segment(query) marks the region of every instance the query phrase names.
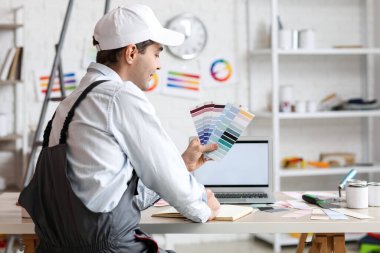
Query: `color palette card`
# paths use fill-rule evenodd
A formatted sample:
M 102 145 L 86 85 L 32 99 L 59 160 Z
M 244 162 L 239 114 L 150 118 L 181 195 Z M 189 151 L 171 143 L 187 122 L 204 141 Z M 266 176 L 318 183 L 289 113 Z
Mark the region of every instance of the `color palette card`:
M 195 107 L 190 110 L 191 115 L 198 134 L 198 136 L 202 145 L 217 143 L 219 148 L 216 151 L 205 154 L 206 158 L 212 159 L 216 161 L 223 159 L 228 152 L 254 117 L 255 116 L 240 106 L 236 106 L 232 104 L 222 105 L 215 104 L 211 102 L 208 102 Z

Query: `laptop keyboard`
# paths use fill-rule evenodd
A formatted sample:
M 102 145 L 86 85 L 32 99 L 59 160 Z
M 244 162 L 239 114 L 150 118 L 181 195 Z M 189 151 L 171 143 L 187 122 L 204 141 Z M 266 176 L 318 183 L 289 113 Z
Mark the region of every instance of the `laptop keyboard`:
M 267 198 L 268 196 L 266 193 L 262 192 L 247 193 L 245 192 L 238 192 L 234 193 L 215 193 L 215 197 L 218 198 Z

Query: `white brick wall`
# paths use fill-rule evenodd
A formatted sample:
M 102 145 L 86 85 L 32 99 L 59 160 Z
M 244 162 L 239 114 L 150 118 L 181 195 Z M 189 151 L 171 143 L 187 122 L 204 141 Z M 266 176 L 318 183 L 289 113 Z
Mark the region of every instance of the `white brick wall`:
M 116 1 L 111 1 L 111 7 L 136 2 L 141 2 L 151 6 L 163 24 L 172 17 L 183 12 L 192 12 L 204 21 L 209 33 L 209 41 L 202 55 L 197 59 L 189 62 L 193 64 L 209 57 L 230 54 L 234 56 L 238 70 L 238 81 L 237 85 L 216 89 L 207 89 L 198 101 L 166 96 L 158 94 L 148 94 L 158 113 L 164 126 L 180 150 L 185 150 L 188 136 L 196 134 L 187 110 L 192 106 L 203 101 L 210 100 L 248 104 L 247 58 L 246 17 L 246 0 L 190 0 L 178 1 L 172 0 L 160 1 Z M 68 1 L 27 0 L 0 0 L 0 14 L 7 13 L 6 9 L 21 5 L 25 6 L 25 58 L 24 70 L 27 95 L 28 126 L 33 127 L 37 122 L 40 111 L 41 102 L 36 101 L 34 83 L 35 73 L 43 71 L 49 74 L 54 55 L 54 45 L 58 39 Z M 360 56 L 320 57 L 281 57 L 280 76 L 282 84 L 290 83 L 294 85 L 297 99 L 319 99 L 332 92 L 337 92 L 345 98 L 360 95 L 360 87 L 363 82 L 363 68 L 364 58 Z M 283 23 L 288 28 L 312 28 L 316 30 L 317 45 L 323 47 L 339 44 L 357 44 L 363 42 L 363 0 L 287 0 L 280 2 L 279 7 Z M 352 119 L 340 120 L 315 120 L 284 122 L 284 129 L 281 134 L 282 142 L 281 153 L 288 155 L 301 155 L 309 159 L 317 159 L 320 151 L 351 151 L 360 154 L 361 149 L 360 138 L 361 127 L 358 120 Z M 80 77 L 86 72 L 82 67 L 82 61 L 84 42 L 91 37 L 94 24 L 103 15 L 104 1 L 81 0 L 75 2 L 66 38 L 62 59 L 64 69 L 68 71 L 75 70 Z M 270 95 L 270 65 L 268 56 L 256 56 L 253 60 L 252 76 L 255 93 L 253 104 L 256 111 L 267 107 Z M 253 32 L 252 45 L 256 47 L 265 47 L 269 45 L 270 11 L 268 0 L 250 0 L 252 4 L 251 27 Z M 250 127 L 246 134 L 270 135 L 270 125 L 267 120 L 256 119 Z M 165 52 L 162 58 L 163 65 L 180 64 L 185 62 L 176 59 Z M 7 39 L 0 35 L 0 43 L 7 49 Z M 8 20 L 10 15 L 0 15 L 0 20 Z M 4 50 L 0 50 L 0 61 L 4 54 Z
M 160 21 L 164 24 L 172 17 L 184 12 L 189 12 L 198 16 L 205 24 L 209 33 L 208 44 L 200 57 L 188 63 L 195 64 L 209 57 L 215 57 L 223 55 L 231 55 L 236 57 L 237 66 L 239 66 L 239 83 L 235 86 L 229 86 L 222 89 L 207 89 L 198 101 L 166 96 L 158 94 L 148 94 L 158 113 L 164 126 L 178 147 L 181 152 L 186 148 L 188 137 L 195 134 L 195 130 L 188 112 L 189 108 L 203 101 L 214 100 L 224 103 L 237 101 L 242 104 L 247 104 L 247 83 L 245 63 L 246 56 L 245 19 L 244 0 L 203 1 L 199 0 L 191 1 L 111 1 L 111 8 L 135 2 L 148 4 L 156 13 Z M 0 11 L 4 12 L 10 8 L 21 5 L 25 5 L 25 37 L 24 71 L 27 96 L 27 103 L 28 127 L 35 128 L 40 113 L 41 103 L 36 99 L 34 82 L 36 74 L 43 72 L 50 73 L 51 67 L 55 52 L 54 46 L 58 41 L 68 1 L 51 1 L 41 0 L 29 1 L 23 0 L 7 1 L 1 0 L 1 6 Z M 85 72 L 82 65 L 83 48 L 85 41 L 91 38 L 94 25 L 104 12 L 104 1 L 81 0 L 75 2 L 67 33 L 62 55 L 63 68 L 67 71 L 76 71 L 80 78 Z M 162 65 L 178 65 L 187 63 L 174 58 L 165 51 L 162 56 Z M 55 106 L 50 106 L 49 111 L 51 116 Z M 2 58 L 3 50 L 0 50 L 0 61 Z

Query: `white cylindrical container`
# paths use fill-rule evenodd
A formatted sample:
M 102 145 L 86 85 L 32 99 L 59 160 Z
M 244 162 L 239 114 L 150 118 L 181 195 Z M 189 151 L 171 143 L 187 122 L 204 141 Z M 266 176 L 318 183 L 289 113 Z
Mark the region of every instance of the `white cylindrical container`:
M 297 101 L 295 107 L 295 112 L 300 113 L 305 113 L 306 111 L 306 102 L 304 101 Z
M 292 30 L 286 29 L 281 29 L 283 30 L 279 30 L 279 43 L 278 47 L 281 49 L 291 49 L 292 47 Z
M 307 112 L 314 112 L 318 111 L 318 103 L 315 101 L 313 101 L 309 100 L 308 102 L 307 100 L 306 108 Z
M 299 31 L 297 30 L 292 30 L 292 47 L 290 48 L 294 49 L 298 49 L 299 47 Z
M 368 205 L 371 206 L 376 207 L 380 207 L 380 183 L 378 182 L 372 182 L 368 183 Z
M 366 181 L 361 181 L 363 182 L 350 182 L 346 187 L 346 195 L 347 207 L 350 208 L 368 208 L 368 187 Z
M 291 85 L 282 85 L 280 88 L 280 111 L 283 112 L 290 112 L 292 111 L 293 97 L 293 86 Z
M 299 48 L 308 49 L 314 49 L 315 47 L 315 33 L 313 30 L 309 29 L 299 30 Z
M 5 136 L 9 134 L 8 128 L 7 115 L 3 113 L 1 113 L 0 116 L 0 136 Z

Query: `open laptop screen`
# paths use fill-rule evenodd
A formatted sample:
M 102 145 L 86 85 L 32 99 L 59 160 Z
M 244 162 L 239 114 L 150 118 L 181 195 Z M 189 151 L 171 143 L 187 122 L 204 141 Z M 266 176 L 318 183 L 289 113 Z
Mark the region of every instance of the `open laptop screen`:
M 265 187 L 269 185 L 269 143 L 265 140 L 248 140 L 246 141 L 237 141 L 224 158 L 220 161 L 208 161 L 201 167 L 194 172 L 194 175 L 198 181 L 206 186 L 211 187 L 233 186 L 236 187 Z

